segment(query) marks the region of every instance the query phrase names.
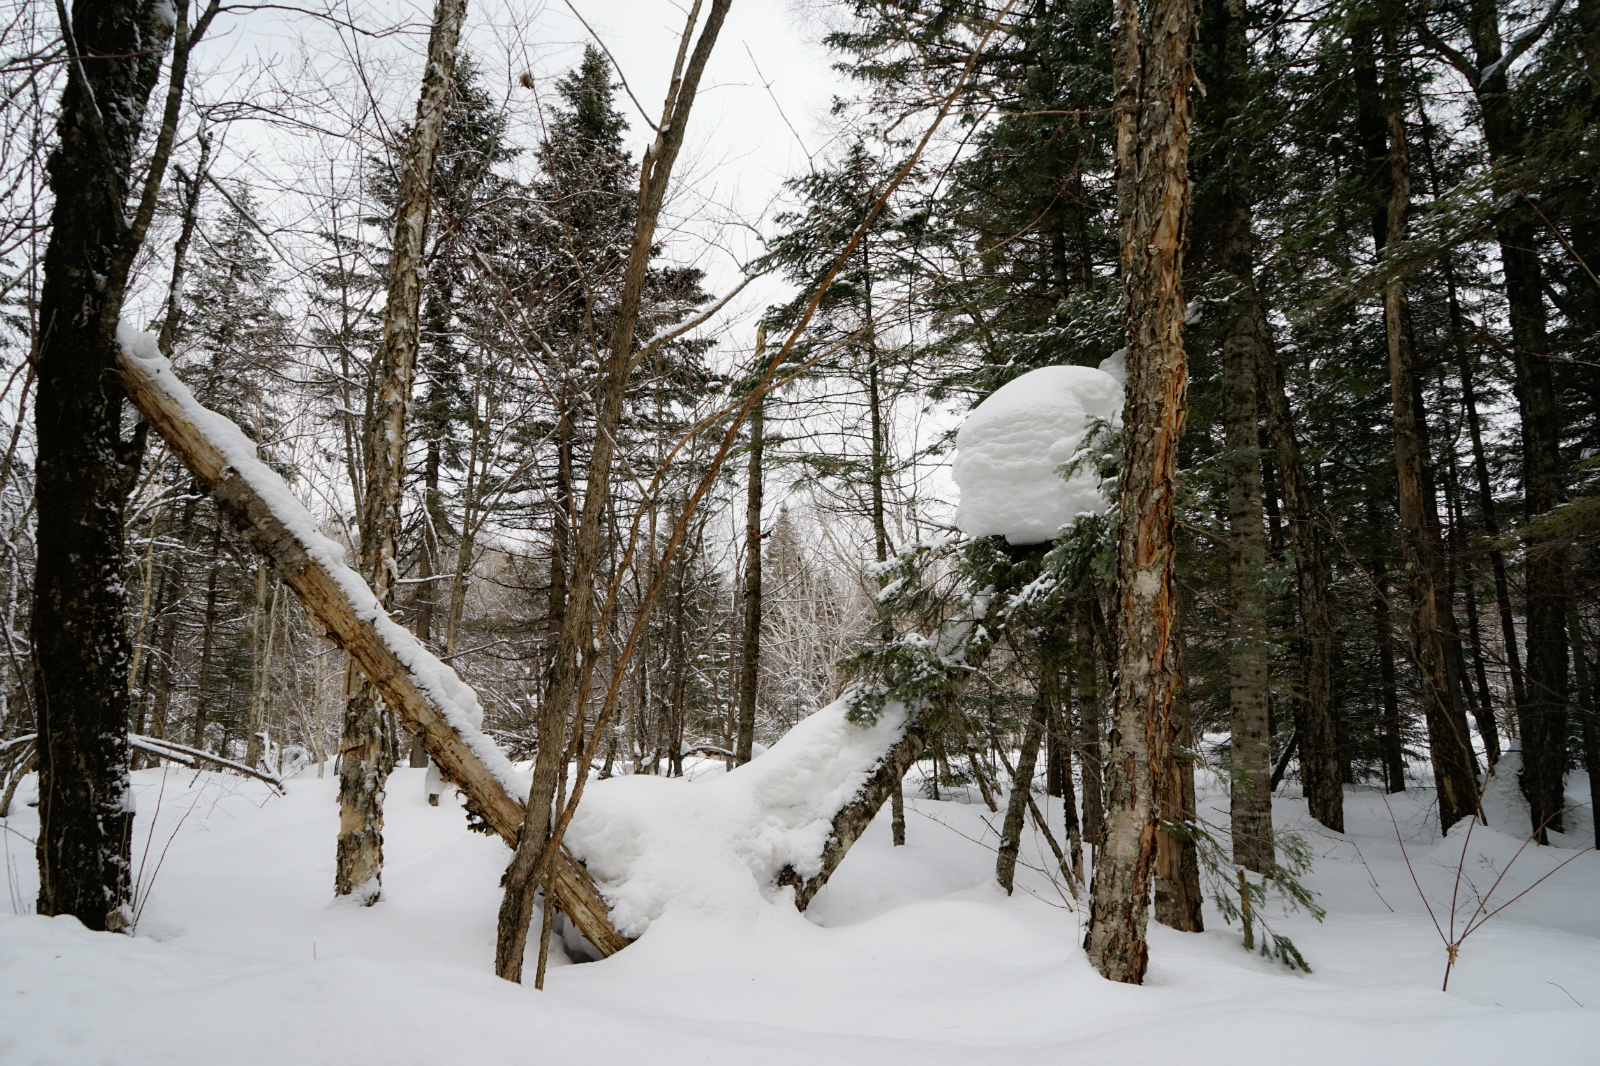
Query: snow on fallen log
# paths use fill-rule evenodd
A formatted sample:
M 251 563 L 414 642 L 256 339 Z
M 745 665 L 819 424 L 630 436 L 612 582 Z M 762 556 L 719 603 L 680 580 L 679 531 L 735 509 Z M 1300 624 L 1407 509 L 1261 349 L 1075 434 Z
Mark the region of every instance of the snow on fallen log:
M 118 369 L 128 394 L 141 413 L 216 500 L 220 510 L 268 561 L 334 643 L 364 672 L 447 777 L 466 793 L 469 809 L 514 848 L 522 823 L 528 780 L 481 730 L 482 709 L 473 690 L 383 610 L 365 580 L 345 563 L 344 547 L 319 533 L 315 521 L 278 474 L 257 458 L 255 445 L 234 423 L 200 404 L 157 349 L 154 336 L 120 325 Z M 627 944 L 607 917 L 607 908 L 586 871 L 563 848 L 555 874 L 555 901 L 597 950 L 609 955 Z
M 851 721 L 854 691 L 803 720 L 755 760 L 720 777 L 698 782 L 642 774 L 592 782 L 564 838 L 603 886 L 619 931 L 635 939 L 671 908 L 726 917 L 759 915 L 770 904 L 787 898 L 802 912 L 825 884 L 926 747 L 930 721 L 951 712 L 989 650 L 985 643 L 969 651 L 969 642 L 993 606 L 993 596 L 985 591 L 933 635 L 929 646 L 945 668 L 945 680 L 913 705 L 887 699 L 870 725 Z
M 612 905 L 612 917 L 622 934 L 637 938 L 670 907 L 734 917 L 788 897 L 787 886 L 796 886 L 796 902 L 803 908 L 871 817 L 870 813 L 845 840 L 835 837 L 835 821 L 842 811 L 869 806 L 874 814 L 901 776 L 911 762 L 902 753 L 921 750 L 922 730 L 902 704 L 889 703 L 872 726 L 856 726 L 847 719 L 848 701 L 841 699 L 801 721 L 765 753 L 742 767 L 706 781 L 638 774 L 591 782 L 565 837 L 599 882 Z
M 804 719 L 757 759 L 724 775 L 701 782 L 639 774 L 591 782 L 565 838 L 601 884 L 619 931 L 635 939 L 670 909 L 698 911 L 723 918 L 758 916 L 766 905 L 788 898 L 803 911 L 825 884 L 926 747 L 930 720 L 951 710 L 973 676 L 965 653 L 968 638 L 991 601 L 983 594 L 964 617 L 948 622 L 934 639 L 950 670 L 940 690 L 914 706 L 888 700 L 870 725 L 851 722 L 849 695 Z

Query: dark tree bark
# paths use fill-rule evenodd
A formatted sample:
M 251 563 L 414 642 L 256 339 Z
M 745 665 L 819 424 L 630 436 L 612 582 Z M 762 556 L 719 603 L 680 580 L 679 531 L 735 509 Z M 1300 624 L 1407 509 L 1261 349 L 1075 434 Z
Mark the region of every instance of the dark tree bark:
M 1075 683 L 1077 708 L 1076 741 L 1082 773 L 1083 805 L 1083 838 L 1096 848 L 1103 841 L 1104 823 L 1099 698 L 1091 593 L 1086 593 L 1077 604 Z
M 1378 585 L 1374 588 L 1373 607 L 1377 631 L 1381 691 L 1383 706 L 1381 729 L 1386 785 L 1388 793 L 1405 791 L 1403 738 L 1394 655 L 1394 638 L 1388 590 L 1382 565 L 1374 568 L 1374 579 Z
M 1048 686 L 1042 676 L 1026 724 L 1008 802 L 997 854 L 996 878 L 1008 895 L 1012 894 L 1021 833 L 1031 797 L 1033 779 L 1044 729 L 1050 713 Z M 1042 674 L 1047 674 L 1056 667 L 1048 661 L 1042 664 Z
M 136 472 L 140 449 L 121 438 L 122 392 L 115 370 L 118 326 L 129 270 L 149 219 L 142 210 L 130 224 L 124 211 L 133 185 L 133 162 L 147 105 L 174 29 L 172 7 L 154 0 L 77 0 L 63 32 L 68 48 L 68 78 L 57 122 L 58 144 L 47 163 L 54 203 L 45 258 L 36 349 L 37 549 L 32 635 L 36 671 L 40 801 L 38 914 L 75 916 L 90 930 L 124 931 L 128 925 L 131 804 L 128 794 L 128 644 L 122 576 L 124 549 L 123 514 L 131 467 Z
M 737 731 L 735 754 L 738 765 L 743 765 L 752 759 L 758 690 L 762 599 L 761 529 L 763 497 L 764 396 L 758 396 L 749 416 L 750 437 L 747 485 L 743 636 Z M 758 335 L 756 358 L 760 364 L 765 340 L 764 330 Z
M 1171 768 L 1163 780 L 1163 791 L 1159 797 L 1161 825 L 1156 840 L 1156 866 L 1154 878 L 1155 916 L 1159 923 L 1183 932 L 1203 932 L 1203 895 L 1200 883 L 1198 852 L 1194 834 L 1198 827 L 1191 709 L 1183 660 L 1186 651 L 1181 612 L 1174 625 L 1174 641 L 1179 659 L 1179 681 L 1172 711 L 1169 744 Z
M 1384 307 L 1391 391 L 1401 537 L 1411 602 L 1410 640 L 1417 668 L 1437 787 L 1441 829 L 1447 831 L 1457 820 L 1477 812 L 1477 769 L 1448 643 L 1455 633 L 1447 602 L 1441 602 L 1440 586 L 1444 584 L 1437 504 L 1428 470 L 1427 430 L 1415 368 L 1408 303 L 1403 279 L 1393 279 L 1384 286 Z M 1384 246 L 1402 238 L 1411 201 L 1410 159 L 1396 67 L 1387 72 L 1388 123 L 1387 224 Z M 1385 28 L 1385 49 L 1393 54 L 1392 34 Z
M 1525 518 L 1532 519 L 1547 512 L 1564 499 L 1560 450 L 1562 412 L 1556 400 L 1544 301 L 1544 280 L 1535 237 L 1541 223 L 1529 203 L 1518 201 L 1512 189 L 1504 186 L 1496 191 L 1512 202 L 1496 223 L 1513 344 L 1514 390 L 1520 415 Z M 1566 757 L 1568 647 L 1565 604 L 1566 564 L 1560 552 L 1529 553 L 1526 570 L 1526 655 L 1524 691 L 1518 705 L 1523 761 L 1522 785 L 1542 844 L 1546 829 L 1561 831 Z M 1473 88 L 1479 105 L 1485 145 L 1496 168 L 1509 169 L 1523 152 L 1527 126 L 1508 83 L 1510 63 L 1501 37 L 1500 6 L 1495 0 L 1471 0 L 1463 14 L 1472 43 L 1472 58 L 1446 52 Z M 1517 42 L 1525 50 L 1535 39 L 1525 33 Z M 1593 42 L 1593 27 L 1585 25 L 1585 42 Z M 1593 70 L 1594 56 L 1585 55 Z
M 1175 608 L 1174 493 L 1178 445 L 1184 423 L 1187 371 L 1181 334 L 1185 311 L 1181 274 L 1190 186 L 1187 177 L 1194 12 L 1191 0 L 1117 0 L 1113 29 L 1117 119 L 1117 189 L 1128 369 L 1124 417 L 1125 453 L 1117 536 L 1117 672 L 1111 731 L 1106 759 L 1106 842 L 1097 850 L 1085 949 L 1099 972 L 1110 980 L 1141 984 L 1149 960 L 1146 939 L 1158 798 L 1168 769 L 1170 714 L 1178 683 L 1177 664 L 1170 638 Z
M 1273 860 L 1268 712 L 1268 649 L 1264 583 L 1267 561 L 1258 404 L 1259 372 L 1269 362 L 1266 322 L 1255 287 L 1250 145 L 1242 140 L 1238 129 L 1248 98 L 1244 0 L 1226 0 L 1203 20 L 1210 49 L 1220 57 L 1219 68 L 1211 76 L 1215 114 L 1207 121 L 1216 140 L 1210 165 L 1223 173 L 1220 191 L 1210 213 L 1216 263 L 1229 293 L 1222 339 L 1222 373 L 1228 520 L 1228 598 L 1227 666 L 1231 737 L 1230 818 L 1235 862 L 1257 872 L 1266 872 Z

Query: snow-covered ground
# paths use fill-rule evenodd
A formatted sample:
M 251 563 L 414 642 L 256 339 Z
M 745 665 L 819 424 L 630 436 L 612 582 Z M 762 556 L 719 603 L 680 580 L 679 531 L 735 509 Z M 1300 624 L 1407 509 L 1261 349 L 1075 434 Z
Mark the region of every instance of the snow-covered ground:
M 1184 935 L 1152 925 L 1150 977 L 1143 988 L 1109 984 L 1095 975 L 1079 948 L 1083 912 L 1043 874 L 1042 841 L 1029 836 L 1014 898 L 993 884 L 994 817 L 980 804 L 908 800 L 908 847 L 892 849 L 885 810 L 803 918 L 780 900 L 760 908 L 668 907 L 636 944 L 608 961 L 579 965 L 555 958 L 544 993 L 500 982 L 491 974 L 498 880 L 509 853 L 498 840 L 468 833 L 457 805 L 426 806 L 422 770 L 397 770 L 389 787 L 384 900 L 371 909 L 331 903 L 336 780 L 300 777 L 282 798 L 239 778 L 156 769 L 136 773 L 141 906 L 136 937 L 89 934 L 72 920 L 33 918 L 32 785 L 25 782 L 3 834 L 10 908 L 0 901 L 0 1063 L 211 1063 L 474 1064 L 643 1060 L 652 1063 L 1212 1063 L 1583 1063 L 1596 1061 L 1600 1018 L 1600 855 L 1583 853 L 1467 940 L 1447 994 L 1439 990 L 1446 954 L 1395 839 L 1397 823 L 1417 879 L 1446 923 L 1462 851 L 1462 831 L 1439 842 L 1423 790 L 1388 799 L 1367 789 L 1347 792 L 1348 836 L 1313 830 L 1300 800 L 1276 801 L 1279 828 L 1304 832 L 1316 855 L 1310 883 L 1328 914 L 1320 925 L 1303 913 L 1272 919 L 1300 948 L 1315 972 L 1303 975 L 1249 953 L 1208 904 L 1206 934 Z M 1480 826 L 1473 834 L 1457 895 L 1462 918 L 1512 860 L 1521 840 Z M 1575 852 L 1570 848 L 1527 848 L 1493 894 L 1507 901 Z M 646 794 L 714 788 L 721 769 L 706 763 L 695 780 L 653 782 Z M 1210 820 L 1227 823 L 1214 788 L 1202 801 Z M 1578 845 L 1591 823 L 1582 810 L 1564 843 Z M 1574 800 L 1587 799 L 1587 781 L 1569 782 Z M 591 786 L 598 810 L 608 789 L 638 785 Z

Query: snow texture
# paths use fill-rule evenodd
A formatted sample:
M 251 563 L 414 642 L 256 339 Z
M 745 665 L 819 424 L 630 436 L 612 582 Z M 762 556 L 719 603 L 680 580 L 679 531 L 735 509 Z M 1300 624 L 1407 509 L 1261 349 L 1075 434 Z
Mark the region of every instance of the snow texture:
M 777 889 L 774 879 L 787 864 L 804 878 L 817 874 L 834 818 L 904 732 L 907 716 L 903 705 L 890 703 L 869 728 L 848 721 L 846 700 L 840 699 L 803 720 L 761 756 L 721 777 L 699 782 L 644 775 L 612 778 L 590 784 L 565 838 L 576 855 L 585 861 L 612 910 L 612 920 L 623 935 L 637 937 L 670 910 L 744 922 L 764 920 L 777 902 L 789 917 L 795 913 L 790 889 Z
M 942 802 L 919 797 L 916 771 L 907 782 L 907 846 L 892 847 L 886 808 L 802 917 L 782 897 L 762 906 L 743 894 L 728 912 L 671 902 L 646 938 L 605 961 L 575 966 L 556 942 L 544 992 L 498 980 L 492 970 L 503 844 L 465 831 L 454 795 L 429 808 L 422 795 L 422 769 L 396 769 L 386 803 L 384 899 L 371 908 L 331 905 L 338 780 L 308 772 L 277 798 L 262 784 L 220 774 L 147 768 L 131 775 L 141 811 L 132 842 L 142 910 L 135 937 L 89 933 L 73 920 L 33 917 L 37 777 L 26 778 L 0 835 L 10 883 L 0 898 L 0 1065 L 416 1066 L 649 1061 L 654 1066 L 1052 1066 L 1105 1063 L 1121 1066 L 1496 1066 L 1593 1062 L 1600 1035 L 1600 856 L 1572 849 L 1589 844 L 1588 781 L 1575 772 L 1567 784 L 1573 831 L 1562 847 L 1524 849 L 1516 835 L 1491 829 L 1439 839 L 1432 791 L 1414 778 L 1405 793 L 1346 790 L 1347 835 L 1318 829 L 1291 781 L 1273 800 L 1275 825 L 1308 836 L 1317 858 L 1308 882 L 1328 911 L 1325 923 L 1268 908 L 1273 929 L 1292 936 L 1315 972 L 1298 975 L 1248 952 L 1207 901 L 1205 934 L 1182 934 L 1150 923 L 1150 974 L 1141 988 L 1099 978 L 1081 950 L 1084 912 L 1045 878 L 1050 853 L 1031 825 L 1023 835 L 1015 895 L 994 886 L 997 815 L 941 783 Z M 1503 870 L 1494 902 L 1531 890 L 1466 941 L 1446 994 L 1439 990 L 1446 955 L 1410 873 L 1445 921 L 1465 851 L 1457 928 Z M 687 780 L 631 782 L 640 798 L 736 791 L 716 760 L 689 760 Z M 1227 782 L 1199 769 L 1201 816 L 1226 826 Z M 676 839 L 704 856 L 711 841 L 686 831 Z M 1061 801 L 1037 795 L 1051 823 L 1061 825 Z
M 1064 477 L 1059 468 L 1077 458 L 1096 420 L 1120 426 L 1123 400 L 1121 382 L 1105 370 L 1074 366 L 1055 366 L 1036 369 L 1006 384 L 971 411 L 958 433 L 953 476 L 961 492 L 955 525 L 970 536 L 1004 535 L 1012 544 L 1035 544 L 1053 539 L 1060 529 L 1086 514 L 1103 514 L 1108 505 L 1092 463 Z
M 378 636 L 409 671 L 415 683 L 472 752 L 511 795 L 520 799 L 528 794 L 530 777 L 516 770 L 501 750 L 482 732 L 483 710 L 473 689 L 384 611 L 366 581 L 346 563 L 344 547 L 319 532 L 317 522 L 279 475 L 257 457 L 257 446 L 235 423 L 203 406 L 174 372 L 169 361 L 159 351 L 155 335 L 137 330 L 125 322 L 119 324 L 118 341 L 127 355 L 140 361 L 151 374 L 155 386 L 165 392 L 226 462 L 264 502 L 310 556 L 331 575 L 352 606 L 357 617 L 372 624 Z

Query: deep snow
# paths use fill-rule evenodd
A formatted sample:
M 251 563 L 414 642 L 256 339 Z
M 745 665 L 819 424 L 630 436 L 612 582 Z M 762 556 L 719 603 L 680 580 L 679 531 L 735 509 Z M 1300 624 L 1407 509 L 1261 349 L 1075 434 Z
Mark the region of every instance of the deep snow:
M 89 934 L 72 920 L 0 915 L 0 1063 L 506 1063 L 635 1060 L 657 1063 L 1333 1063 L 1578 1063 L 1594 1061 L 1600 1018 L 1600 856 L 1585 853 L 1467 940 L 1447 994 L 1438 991 L 1445 955 L 1396 843 L 1391 806 L 1418 878 L 1442 915 L 1448 906 L 1464 834 L 1440 842 L 1422 789 L 1389 800 L 1370 790 L 1347 791 L 1348 836 L 1312 830 L 1299 799 L 1276 800 L 1279 829 L 1304 831 L 1317 856 L 1310 879 L 1329 915 L 1321 926 L 1303 913 L 1275 919 L 1314 967 L 1309 976 L 1248 954 L 1208 904 L 1208 933 L 1187 936 L 1152 925 L 1152 967 L 1145 987 L 1111 985 L 1094 975 L 1079 947 L 1081 915 L 1037 869 L 1019 870 L 1017 895 L 1007 899 L 992 882 L 995 815 L 978 803 L 908 799 L 908 847 L 892 849 L 885 811 L 803 918 L 782 898 L 749 906 L 755 883 L 733 906 L 666 906 L 639 942 L 608 961 L 578 966 L 556 957 L 544 994 L 491 976 L 498 877 L 510 853 L 497 840 L 468 833 L 458 805 L 426 806 L 422 770 L 398 769 L 390 783 L 383 901 L 371 908 L 331 903 L 337 781 L 301 776 L 282 799 L 235 777 L 156 769 L 134 774 L 139 807 L 134 854 L 145 886 L 136 937 Z M 593 784 L 594 812 L 627 807 L 630 789 L 661 810 L 715 808 L 691 794 L 739 793 L 717 764 L 698 764 L 694 779 Z M 30 840 L 37 825 L 28 781 L 3 832 L 11 907 L 29 911 L 36 887 Z M 1521 841 L 1479 826 L 1466 859 L 1462 897 L 1486 890 Z M 1507 900 L 1575 851 L 1527 848 L 1495 895 Z M 720 831 L 686 829 L 677 875 L 697 879 L 697 847 L 711 864 Z M 1208 777 L 1204 816 L 1225 825 L 1225 797 Z M 1041 841 L 1029 835 L 1022 858 L 1043 868 Z M 1587 799 L 1587 782 L 1568 783 L 1574 799 Z

